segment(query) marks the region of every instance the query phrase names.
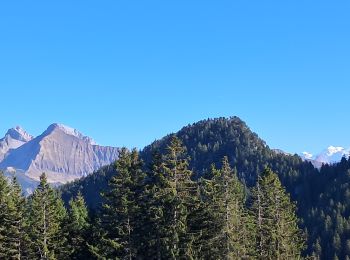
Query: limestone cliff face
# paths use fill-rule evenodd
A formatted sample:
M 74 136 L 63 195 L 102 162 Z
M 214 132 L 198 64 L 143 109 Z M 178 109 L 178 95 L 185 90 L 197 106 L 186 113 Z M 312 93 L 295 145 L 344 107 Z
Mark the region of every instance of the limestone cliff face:
M 21 146 L 27 142 L 33 139 L 33 137 L 23 130 L 21 127 L 17 126 L 17 127 L 9 129 L 5 135 L 4 138 L 0 139 L 0 162 L 2 161 L 10 150 L 15 149 Z
M 118 149 L 114 147 L 107 147 L 96 145 L 92 139 L 83 135 L 76 130 L 59 124 L 53 124 L 41 135 L 23 144 L 17 148 L 12 150 L 6 155 L 0 163 L 0 169 L 18 169 L 33 180 L 38 180 L 41 173 L 44 172 L 48 175 L 49 182 L 56 183 L 65 183 L 84 176 L 91 173 L 105 165 L 109 164 L 116 160 L 118 156 Z

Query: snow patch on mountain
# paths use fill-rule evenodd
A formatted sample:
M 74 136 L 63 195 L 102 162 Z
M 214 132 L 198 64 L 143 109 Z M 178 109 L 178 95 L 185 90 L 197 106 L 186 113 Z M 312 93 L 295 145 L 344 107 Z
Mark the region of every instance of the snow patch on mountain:
M 315 157 L 315 160 L 326 164 L 327 163 L 329 164 L 339 162 L 342 158 L 343 157 L 347 157 L 350 155 L 346 152 L 345 148 L 339 146 L 337 147 L 333 146 L 329 146 L 329 147 Z
M 345 147 L 337 146 L 333 146 L 331 145 L 318 154 L 314 155 L 308 152 L 304 152 L 300 155 L 302 158 L 311 162 L 316 166 L 318 167 L 323 164 L 333 164 L 339 162 L 340 162 L 343 157 L 347 158 L 350 157 L 350 148 L 348 149 L 343 148 Z
M 313 158 L 313 154 L 312 154 L 308 152 L 303 152 L 301 157 L 308 160 L 312 160 Z

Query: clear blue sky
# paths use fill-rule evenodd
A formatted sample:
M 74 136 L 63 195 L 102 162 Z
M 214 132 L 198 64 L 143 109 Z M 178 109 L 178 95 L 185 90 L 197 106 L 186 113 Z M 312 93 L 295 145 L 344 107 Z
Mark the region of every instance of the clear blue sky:
M 272 147 L 280 148 L 290 152 L 312 151 L 317 152 L 330 144 L 350 146 L 350 1 L 344 1 L 179 1 L 81 1 L 61 0 L 57 1 L 1 1 L 0 6 L 0 91 L 1 109 L 0 132 L 2 136 L 11 126 L 20 125 L 34 135 L 39 135 L 51 122 L 59 122 L 76 128 L 105 145 L 142 147 L 154 140 L 179 129 L 183 126 L 205 118 L 238 115 Z

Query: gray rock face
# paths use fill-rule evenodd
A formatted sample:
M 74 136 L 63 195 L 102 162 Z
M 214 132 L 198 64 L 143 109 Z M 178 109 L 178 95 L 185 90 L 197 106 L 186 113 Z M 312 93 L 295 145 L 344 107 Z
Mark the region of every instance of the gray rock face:
M 12 141 L 10 147 L 0 160 L 0 169 L 9 171 L 14 169 L 31 179 L 37 181 L 42 172 L 47 173 L 49 183 L 65 183 L 87 175 L 102 167 L 115 161 L 118 157 L 118 149 L 114 147 L 106 147 L 97 145 L 92 139 L 83 135 L 73 128 L 58 124 L 51 124 L 44 133 L 35 138 L 28 137 L 13 139 L 19 142 Z
M 17 126 L 17 127 L 9 129 L 6 134 L 4 138 L 0 139 L 0 160 L 1 162 L 10 151 L 10 150 L 15 149 L 21 146 L 27 142 L 33 139 L 34 138 L 21 128 L 21 127 Z

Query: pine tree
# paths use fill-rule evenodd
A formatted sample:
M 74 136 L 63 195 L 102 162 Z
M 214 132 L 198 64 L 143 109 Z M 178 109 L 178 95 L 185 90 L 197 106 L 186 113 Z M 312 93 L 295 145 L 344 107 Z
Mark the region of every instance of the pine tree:
M 166 187 L 168 195 L 172 196 L 171 204 L 164 207 L 165 213 L 164 217 L 168 225 L 166 229 L 168 233 L 167 237 L 168 239 L 168 251 L 170 258 L 175 259 L 180 257 L 183 258 L 191 259 L 194 254 L 192 246 L 193 239 L 193 235 L 188 232 L 188 217 L 191 213 L 193 205 L 192 195 L 196 193 L 197 189 L 196 184 L 191 179 L 192 173 L 188 168 L 188 159 L 186 156 L 186 151 L 180 140 L 175 136 L 171 136 L 170 143 L 167 148 L 167 153 L 164 157 L 161 171 L 162 171 L 167 181 L 167 187 Z
M 144 228 L 143 234 L 145 234 L 143 245 L 144 250 L 142 252 L 146 258 L 165 259 L 176 259 L 181 258 L 192 259 L 194 254 L 192 244 L 194 235 L 189 231 L 189 217 L 195 206 L 193 196 L 197 191 L 197 184 L 191 180 L 192 173 L 188 168 L 188 162 L 185 150 L 178 138 L 172 136 L 165 155 L 161 155 L 156 152 L 153 155 L 153 161 L 150 167 L 146 184 L 142 197 L 142 207 L 145 217 L 143 218 Z
M 10 196 L 11 192 L 10 187 L 8 183 L 8 181 L 4 175 L 0 170 L 0 257 L 1 259 L 5 259 L 9 257 L 10 255 L 8 248 L 9 244 L 8 230 L 10 225 L 11 217 L 9 206 L 10 200 Z
M 24 258 L 27 254 L 27 250 L 28 238 L 26 232 L 25 233 L 26 223 L 25 213 L 26 201 L 22 195 L 22 191 L 20 186 L 15 176 L 12 180 L 11 187 L 10 199 L 9 208 L 10 218 L 8 223 L 7 232 L 7 237 L 9 241 L 7 247 L 9 254 L 9 258 L 14 259 L 20 259 Z
M 214 192 L 215 188 L 214 181 L 211 179 L 200 178 L 198 181 L 199 191 L 199 200 L 197 206 L 192 212 L 193 213 L 190 219 L 190 229 L 193 234 L 195 234 L 193 244 L 195 251 L 195 259 L 219 259 L 221 255 L 221 251 L 220 253 L 218 247 L 213 238 L 217 236 L 216 235 L 220 225 L 219 221 L 216 221 L 215 215 L 216 213 L 214 209 L 215 198 Z M 214 175 L 214 171 L 219 171 L 214 168 L 213 164 L 211 171 L 208 177 L 210 178 Z
M 0 174 L 0 259 L 24 259 L 27 255 L 27 247 L 28 241 L 25 229 L 26 222 L 25 213 L 25 199 L 22 195 L 21 188 L 18 183 L 16 177 L 13 177 L 10 184 L 1 171 Z
M 158 260 L 170 257 L 169 250 L 168 226 L 166 216 L 171 215 L 168 208 L 171 204 L 174 198 L 174 191 L 170 184 L 169 180 L 165 176 L 163 170 L 163 159 L 161 154 L 154 151 L 151 165 L 149 167 L 148 175 L 142 195 L 140 203 L 142 215 L 141 222 L 143 227 L 142 231 L 143 237 L 141 240 L 141 246 L 140 251 L 145 259 L 158 259 Z
M 69 201 L 68 223 L 66 226 L 68 235 L 68 239 L 67 244 L 69 248 L 69 254 L 71 259 L 87 259 L 90 257 L 87 245 L 88 234 L 90 226 L 89 221 L 88 211 L 83 197 L 80 192 L 77 197 Z
M 319 237 L 313 245 L 313 250 L 312 255 L 314 259 L 320 259 L 322 255 L 322 248 L 320 244 L 320 239 Z
M 40 184 L 29 199 L 28 214 L 28 233 L 30 240 L 30 258 L 35 259 L 61 259 L 67 256 L 66 241 L 66 236 L 63 229 L 63 224 L 66 219 L 66 211 L 61 200 L 58 195 L 49 185 L 45 174 L 42 174 L 40 178 Z
M 253 207 L 252 207 L 256 222 L 257 230 L 257 259 L 300 259 L 303 246 L 303 240 L 301 232 L 298 227 L 294 203 L 291 202 L 289 197 L 282 186 L 277 175 L 267 168 L 266 168 L 261 176 L 259 176 L 257 184 L 253 191 Z
M 214 180 L 218 186 L 218 191 L 219 203 L 217 211 L 219 215 L 219 218 L 223 224 L 220 231 L 219 236 L 224 241 L 222 251 L 224 253 L 223 258 L 228 259 L 235 259 L 246 258 L 250 256 L 251 240 L 249 229 L 249 217 L 244 208 L 245 199 L 244 188 L 238 179 L 236 169 L 231 169 L 227 157 L 224 157 L 221 170 L 219 176 L 215 176 Z
M 201 223 L 199 228 L 202 236 L 199 243 L 200 251 L 199 258 L 209 259 L 245 259 L 250 257 L 253 253 L 254 229 L 252 220 L 244 206 L 245 200 L 245 192 L 243 184 L 238 179 L 237 174 L 235 169 L 231 169 L 227 157 L 224 157 L 221 170 L 217 170 L 213 165 L 211 169 L 210 180 L 201 179 L 202 186 L 201 199 L 204 208 L 196 215 L 196 222 Z
M 135 149 L 130 153 L 126 148 L 122 148 L 119 154 L 119 158 L 116 163 L 116 175 L 112 177 L 109 183 L 109 189 L 104 195 L 105 201 L 103 205 L 103 212 L 100 220 L 101 230 L 101 236 L 100 243 L 94 246 L 90 246 L 90 250 L 96 257 L 101 258 L 133 259 L 137 254 L 137 246 L 135 227 L 136 229 L 139 214 L 138 197 L 139 191 L 144 177 L 141 169 L 142 163 L 139 158 L 138 153 Z

